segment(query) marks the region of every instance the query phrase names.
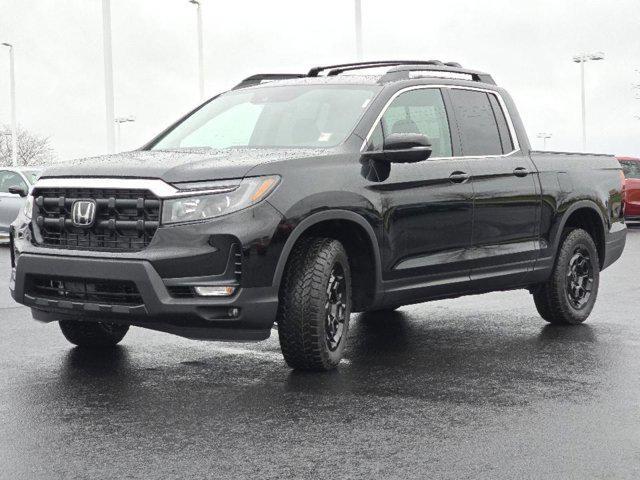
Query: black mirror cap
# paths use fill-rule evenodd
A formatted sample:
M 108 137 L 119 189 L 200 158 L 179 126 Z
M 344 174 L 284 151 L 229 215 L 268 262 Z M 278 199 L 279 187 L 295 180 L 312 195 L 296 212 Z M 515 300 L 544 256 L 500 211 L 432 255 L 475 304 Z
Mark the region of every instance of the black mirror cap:
M 393 163 L 414 163 L 426 160 L 431 156 L 432 148 L 430 147 L 415 147 L 404 150 L 389 150 L 383 151 L 388 162 Z
M 372 159 L 382 161 L 393 163 L 413 163 L 423 161 L 428 159 L 432 153 L 432 149 L 430 141 L 425 135 L 413 133 L 394 133 L 385 137 L 385 147 L 383 151 L 368 152 L 364 152 L 363 155 Z
M 23 198 L 27 196 L 28 192 L 23 188 L 18 186 L 13 186 L 8 188 L 9 193 L 16 195 L 18 195 Z
M 419 133 L 393 133 L 386 136 L 384 140 L 384 150 L 404 150 L 423 147 L 431 147 L 431 143 L 427 136 Z

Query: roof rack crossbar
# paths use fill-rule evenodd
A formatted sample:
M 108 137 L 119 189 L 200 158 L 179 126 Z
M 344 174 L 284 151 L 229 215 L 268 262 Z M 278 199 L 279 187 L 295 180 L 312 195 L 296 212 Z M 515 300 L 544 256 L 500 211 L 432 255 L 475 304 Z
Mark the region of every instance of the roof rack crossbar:
M 248 77 L 243 80 L 232 89 L 234 90 L 260 84 L 260 83 L 278 80 L 286 80 L 288 79 L 303 78 L 307 76 L 304 74 L 293 74 L 285 73 L 283 74 L 258 74 Z
M 343 73 L 346 71 L 350 71 L 364 69 L 390 67 L 404 65 L 404 63 L 399 63 L 395 61 L 380 63 L 360 65 L 348 66 L 332 69 L 327 73 L 327 76 L 335 76 Z M 443 63 L 437 60 L 430 60 L 428 61 L 422 61 L 419 63 L 426 65 L 444 65 Z M 413 65 L 414 63 L 410 63 Z
M 312 77 L 317 77 L 322 71 L 339 69 L 343 72 L 348 70 L 370 68 L 401 65 L 432 64 L 443 63 L 436 60 L 431 60 L 427 61 L 421 60 L 384 60 L 378 61 L 357 62 L 316 67 L 309 70 L 307 76 Z

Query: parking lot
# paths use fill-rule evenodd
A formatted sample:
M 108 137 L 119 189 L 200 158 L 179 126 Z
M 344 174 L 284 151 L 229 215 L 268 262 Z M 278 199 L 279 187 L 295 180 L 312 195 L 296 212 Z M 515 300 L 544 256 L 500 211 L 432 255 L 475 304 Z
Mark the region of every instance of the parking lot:
M 527 291 L 504 292 L 404 307 L 393 315 L 354 315 L 346 359 L 338 371 L 326 374 L 301 374 L 290 371 L 281 358 L 276 334 L 258 345 L 198 342 L 134 328 L 116 350 L 94 354 L 75 349 L 64 340 L 56 325 L 32 322 L 29 310 L 12 302 L 8 291 L 9 251 L 0 248 L 0 477 L 5 478 L 277 478 L 638 478 L 640 474 L 640 297 L 637 291 L 640 268 L 640 229 L 630 230 L 624 257 L 602 274 L 598 303 L 587 324 L 572 328 L 549 326 L 539 318 Z

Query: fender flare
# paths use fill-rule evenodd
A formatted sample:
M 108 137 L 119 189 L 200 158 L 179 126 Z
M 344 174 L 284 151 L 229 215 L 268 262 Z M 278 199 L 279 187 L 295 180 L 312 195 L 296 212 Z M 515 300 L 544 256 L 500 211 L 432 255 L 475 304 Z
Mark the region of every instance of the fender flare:
M 275 271 L 272 285 L 279 289 L 286 264 L 293 248 L 298 239 L 311 227 L 321 222 L 329 220 L 342 220 L 354 222 L 364 229 L 371 242 L 374 256 L 375 284 L 374 301 L 381 291 L 381 261 L 379 244 L 374 230 L 364 217 L 352 211 L 339 209 L 333 209 L 315 213 L 307 217 L 299 223 L 288 237 L 282 250 Z
M 600 220 L 600 224 L 602 231 L 602 237 L 605 242 L 606 240 L 606 225 L 607 223 L 599 205 L 594 200 L 580 200 L 572 204 L 563 214 L 560 222 L 556 223 L 558 227 L 554 233 L 553 242 L 554 251 L 557 252 L 562 233 L 569 218 L 577 209 L 587 208 L 596 212 Z M 602 261 L 605 259 L 599 259 Z

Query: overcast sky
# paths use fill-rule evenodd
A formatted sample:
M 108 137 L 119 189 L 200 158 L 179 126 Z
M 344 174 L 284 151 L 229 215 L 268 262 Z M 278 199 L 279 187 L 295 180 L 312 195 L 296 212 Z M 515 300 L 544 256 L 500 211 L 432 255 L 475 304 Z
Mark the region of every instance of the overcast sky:
M 574 54 L 603 50 L 607 60 L 586 64 L 589 151 L 640 156 L 640 100 L 636 99 L 631 85 L 640 79 L 640 0 L 492 0 L 486 3 L 475 0 L 363 0 L 364 59 L 439 59 L 490 72 L 499 84 L 507 88 L 516 101 L 534 147 L 543 146 L 536 134 L 543 131 L 554 134 L 547 147 L 557 150 L 581 150 L 579 66 L 571 61 Z M 52 144 L 62 160 L 106 152 L 101 0 L 0 0 L 0 41 L 15 44 L 19 124 L 29 130 L 51 138 Z M 304 72 L 314 65 L 355 60 L 353 0 L 203 0 L 206 90 L 208 97 L 227 89 L 246 76 L 261 72 Z M 134 115 L 136 123 L 123 125 L 123 147 L 131 149 L 139 146 L 198 103 L 196 18 L 195 7 L 186 0 L 112 0 L 113 54 L 116 116 Z M 10 122 L 7 48 L 0 49 L 0 124 Z

